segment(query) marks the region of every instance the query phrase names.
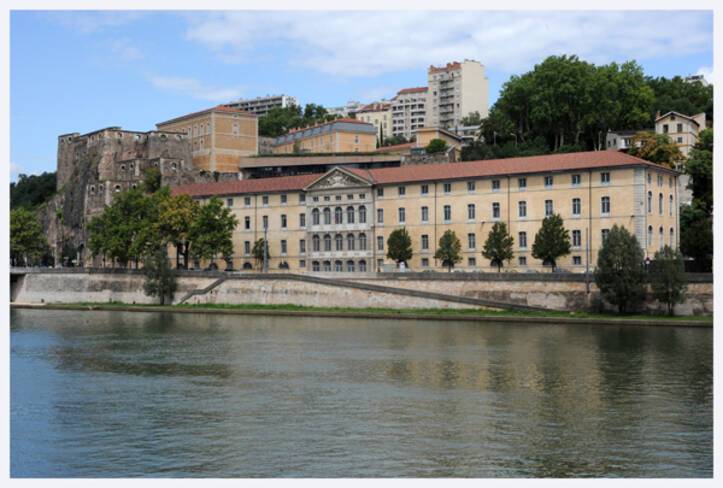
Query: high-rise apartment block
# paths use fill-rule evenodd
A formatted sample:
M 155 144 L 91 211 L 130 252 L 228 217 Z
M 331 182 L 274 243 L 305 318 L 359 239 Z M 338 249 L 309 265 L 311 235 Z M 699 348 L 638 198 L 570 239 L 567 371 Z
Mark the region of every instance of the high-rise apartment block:
M 285 95 L 272 95 L 264 97 L 259 97 L 251 99 L 243 99 L 226 104 L 227 107 L 238 109 L 260 116 L 266 115 L 271 108 L 285 108 L 294 105 L 299 105 L 296 97 Z
M 425 126 L 426 114 L 426 108 L 428 92 L 427 87 L 417 87 L 413 88 L 406 88 L 399 91 L 392 101 L 392 111 L 391 115 L 392 125 L 391 135 L 396 136 L 402 135 L 407 139 L 411 138 L 414 131 Z
M 485 74 L 485 67 L 480 63 L 473 60 L 465 60 L 461 62 L 453 62 L 441 67 L 430 66 L 428 70 L 428 86 L 426 116 L 426 127 L 439 127 L 452 130 L 457 126 L 461 126 L 461 119 L 471 113 L 478 112 L 482 118 L 486 118 L 488 114 L 488 80 Z

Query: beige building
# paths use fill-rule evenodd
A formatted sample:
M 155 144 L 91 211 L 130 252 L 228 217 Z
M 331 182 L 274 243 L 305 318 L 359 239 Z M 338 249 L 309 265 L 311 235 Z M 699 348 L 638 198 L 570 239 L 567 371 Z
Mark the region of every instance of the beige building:
M 333 168 L 328 173 L 178 186 L 173 192 L 187 194 L 202 201 L 214 196 L 222 198 L 237 217 L 239 224 L 233 236 L 235 253 L 233 263 L 235 269 L 249 269 L 255 266 L 251 253 L 255 241 L 268 229 L 270 270 L 287 269 L 293 272 L 366 272 L 393 268 L 393 263 L 386 258 L 388 236 L 394 230 L 404 226 L 412 237 L 413 258 L 407 263 L 412 270 L 443 270 L 442 263 L 434 259 L 439 239 L 447 229 L 453 230 L 461 242 L 463 259 L 455 268 L 472 271 L 493 269 L 480 252 L 494 222 L 505 222 L 514 240 L 514 259 L 504 265 L 508 270 L 522 272 L 548 268 L 532 256 L 532 244 L 545 216 L 554 213 L 561 215 L 571 240 L 571 254 L 558 260 L 558 266 L 566 270 L 583 272 L 588 263 L 593 270 L 604 236 L 615 223 L 635 233 L 648 258 L 664 245 L 678 246 L 679 227 L 678 218 L 677 172 L 613 150 L 459 163 L 433 164 L 377 169 Z
M 238 109 L 222 106 L 217 107 L 181 116 L 155 125 L 159 130 L 182 133 L 186 134 L 191 146 L 194 166 L 199 169 L 224 173 L 238 172 L 239 157 L 252 155 L 258 153 L 258 122 L 256 116 Z
M 427 99 L 427 87 L 417 87 L 413 88 L 406 88 L 399 91 L 392 101 L 392 110 L 391 121 L 392 125 L 391 136 L 404 136 L 407 140 L 411 139 L 414 130 L 425 127 Z
M 425 125 L 429 127 L 440 127 L 453 130 L 456 126 L 461 126 L 461 119 L 471 113 L 478 112 L 483 119 L 488 116 L 488 80 L 485 73 L 485 68 L 481 63 L 471 60 L 465 60 L 461 62 L 453 62 L 441 67 L 430 66 L 428 70 L 428 89 Z
M 377 137 L 377 130 L 373 124 L 354 119 L 338 119 L 307 128 L 292 130 L 287 134 L 274 139 L 272 152 L 275 154 L 312 153 L 336 153 L 371 152 L 376 149 Z
M 356 114 L 356 119 L 368 123 L 373 124 L 377 130 L 377 138 L 381 141 L 382 137 L 387 138 L 392 135 L 392 103 L 385 101 L 364 105 Z
M 659 134 L 664 134 L 671 138 L 672 141 L 678 145 L 683 155 L 688 157 L 692 148 L 698 141 L 698 134 L 706 128 L 706 113 L 700 113 L 693 116 L 689 116 L 671 111 L 661 116 L 657 116 L 655 120 L 655 132 Z

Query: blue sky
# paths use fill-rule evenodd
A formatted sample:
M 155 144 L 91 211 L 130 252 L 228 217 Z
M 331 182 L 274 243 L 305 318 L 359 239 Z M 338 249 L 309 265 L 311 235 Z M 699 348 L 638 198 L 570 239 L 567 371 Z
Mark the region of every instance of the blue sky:
M 650 76 L 712 74 L 712 13 L 699 11 L 605 12 L 516 11 L 512 12 L 391 12 L 246 12 L 43 12 L 15 11 L 11 13 L 11 177 L 55 169 L 57 135 L 70 132 L 85 132 L 112 125 L 134 130 L 151 130 L 156 122 L 241 97 L 283 93 L 296 96 L 303 103 L 312 102 L 330 106 L 342 105 L 348 100 L 372 101 L 382 97 L 391 98 L 399 88 L 426 85 L 426 67 L 468 57 L 486 64 L 492 104 L 509 75 L 523 73 L 550 54 L 575 54 L 595 64 L 636 59 Z

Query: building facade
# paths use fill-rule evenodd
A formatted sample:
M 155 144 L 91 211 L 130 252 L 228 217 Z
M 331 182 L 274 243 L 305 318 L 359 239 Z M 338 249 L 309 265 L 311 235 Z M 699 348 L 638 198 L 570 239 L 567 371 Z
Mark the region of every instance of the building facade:
M 391 135 L 396 136 L 404 136 L 407 140 L 411 139 L 414 130 L 424 127 L 426 119 L 427 95 L 428 92 L 427 87 L 417 87 L 413 88 L 406 88 L 399 91 L 392 101 L 391 128 Z
M 251 99 L 243 99 L 226 104 L 224 105 L 227 107 L 236 109 L 251 113 L 259 117 L 266 115 L 271 108 L 285 108 L 293 105 L 297 107 L 298 103 L 296 97 L 282 94 L 283 95 L 270 95 L 263 97 L 258 97 Z
M 373 124 L 377 130 L 377 137 L 379 141 L 392 135 L 392 104 L 387 101 L 382 101 L 366 105 L 359 110 L 356 115 L 356 119 L 368 123 Z
M 353 119 L 338 119 L 307 128 L 292 130 L 287 134 L 274 139 L 272 150 L 274 154 L 315 153 L 336 153 L 369 152 L 376 150 L 377 136 L 377 129 L 372 124 Z
M 358 101 L 348 101 L 345 105 L 337 107 L 328 108 L 327 111 L 330 115 L 346 118 L 353 116 L 365 105 Z
M 485 68 L 481 63 L 471 60 L 465 60 L 461 62 L 453 62 L 441 67 L 430 66 L 428 70 L 428 90 L 425 126 L 451 129 L 461 124 L 462 118 L 477 111 L 482 119 L 488 117 L 488 80 L 485 73 Z
M 287 269 L 293 272 L 368 272 L 393 268 L 395 264 L 386 257 L 388 236 L 397 228 L 406 228 L 412 239 L 413 258 L 406 264 L 414 271 L 444 270 L 442 263 L 434 258 L 440 238 L 446 230 L 453 230 L 461 242 L 463 259 L 455 268 L 472 271 L 495 269 L 481 254 L 487 235 L 495 222 L 505 222 L 514 240 L 514 259 L 504 266 L 512 271 L 544 270 L 546 265 L 532 257 L 532 246 L 543 219 L 553 213 L 561 215 L 571 240 L 571 254 L 558 260 L 557 266 L 567 270 L 581 272 L 594 268 L 598 252 L 607 233 L 615 223 L 634 233 L 649 258 L 665 244 L 678 246 L 678 226 L 677 172 L 622 153 L 599 151 L 449 164 L 434 164 L 378 169 L 335 168 L 322 175 L 318 174 L 180 186 L 173 192 L 191 195 L 203 202 L 214 196 L 222 198 L 237 217 L 239 224 L 233 236 L 235 254 L 232 258 L 234 269 L 259 269 L 251 254 L 254 242 L 268 234 L 270 269 Z
M 700 113 L 693 116 L 689 116 L 672 111 L 662 115 L 657 116 L 655 120 L 655 133 L 667 135 L 672 141 L 678 145 L 683 155 L 687 158 L 692 148 L 698 142 L 698 134 L 706 128 L 706 113 Z
M 159 130 L 186 134 L 191 146 L 193 163 L 196 168 L 212 172 L 231 173 L 238 171 L 238 162 L 240 157 L 258 154 L 258 121 L 256 115 L 234 108 L 230 108 L 222 105 L 205 110 L 185 115 L 163 122 L 156 124 Z

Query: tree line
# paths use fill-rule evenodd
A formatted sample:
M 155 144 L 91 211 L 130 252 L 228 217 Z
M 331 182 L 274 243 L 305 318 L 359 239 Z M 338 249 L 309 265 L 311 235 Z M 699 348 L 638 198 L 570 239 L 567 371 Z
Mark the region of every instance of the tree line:
M 274 107 L 258 119 L 258 126 L 259 136 L 270 137 L 278 137 L 287 133 L 292 129 L 299 128 L 303 128 L 337 119 L 340 116 L 330 114 L 326 108 L 318 104 L 310 103 L 303 107 L 296 105 L 290 105 L 286 107 Z

